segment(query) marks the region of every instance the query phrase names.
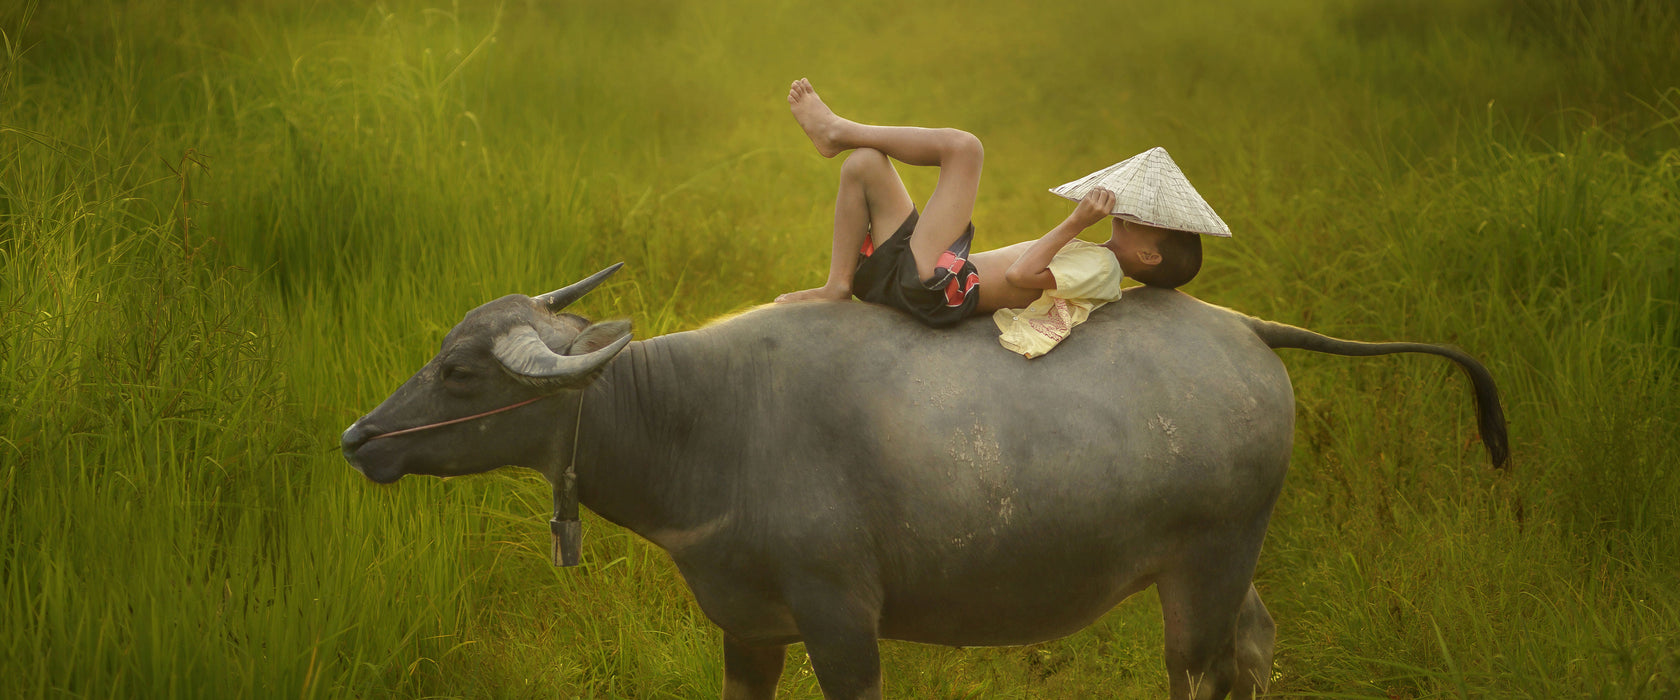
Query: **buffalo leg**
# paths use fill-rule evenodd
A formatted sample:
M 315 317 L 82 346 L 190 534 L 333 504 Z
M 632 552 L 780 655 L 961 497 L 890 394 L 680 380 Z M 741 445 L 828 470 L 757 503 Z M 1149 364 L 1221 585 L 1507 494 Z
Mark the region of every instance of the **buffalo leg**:
M 1234 546 L 1221 545 L 1199 548 L 1187 553 L 1185 564 L 1157 577 L 1157 584 L 1165 626 L 1166 661 L 1170 682 L 1170 695 L 1173 700 L 1216 700 L 1227 697 L 1237 680 L 1236 640 L 1239 615 L 1252 588 L 1250 582 L 1259 547 L 1244 552 Z
M 773 700 L 783 668 L 786 645 L 775 645 L 756 647 L 747 645 L 725 633 L 724 638 L 725 674 L 723 700 Z
M 859 628 L 827 630 L 817 635 L 806 635 L 805 644 L 824 696 L 825 700 L 878 700 L 882 698 L 878 642 L 873 630 Z
M 841 594 L 825 600 L 811 599 L 794 606 L 794 616 L 826 700 L 877 700 L 881 698 L 881 679 L 876 622 L 877 615 L 870 611 L 852 608 L 840 602 L 848 596 Z
M 1275 642 L 1275 625 L 1257 592 L 1251 584 L 1238 615 L 1235 643 L 1236 675 L 1231 697 L 1244 700 L 1264 694 L 1269 686 Z

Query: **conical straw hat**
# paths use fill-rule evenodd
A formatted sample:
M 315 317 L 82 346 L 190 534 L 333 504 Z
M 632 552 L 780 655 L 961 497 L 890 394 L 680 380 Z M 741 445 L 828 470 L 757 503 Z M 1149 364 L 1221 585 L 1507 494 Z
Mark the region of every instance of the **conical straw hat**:
M 1221 237 L 1231 237 L 1231 230 L 1198 193 L 1164 149 L 1156 147 L 1094 173 L 1051 189 L 1052 193 L 1079 202 L 1092 188 L 1103 187 L 1114 193 L 1117 199 L 1112 215 L 1159 227 Z

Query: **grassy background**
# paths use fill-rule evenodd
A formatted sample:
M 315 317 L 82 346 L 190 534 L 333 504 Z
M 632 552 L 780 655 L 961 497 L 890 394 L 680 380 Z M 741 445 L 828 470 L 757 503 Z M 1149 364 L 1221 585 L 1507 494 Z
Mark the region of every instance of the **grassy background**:
M 1637 0 L 1232 0 L 1213 12 L 1158 3 L 898 3 L 393 1 L 381 4 L 82 0 L 0 9 L 0 695 L 11 697 L 715 697 L 722 682 L 718 638 L 657 548 L 592 520 L 582 569 L 556 572 L 546 562 L 547 490 L 528 473 L 373 487 L 336 456 L 337 433 L 416 369 L 465 310 L 503 293 L 548 291 L 618 259 L 627 269 L 580 305 L 586 315 L 632 317 L 642 337 L 677 331 L 822 279 L 836 163 L 817 158 L 784 111 L 787 81 L 808 75 L 840 113 L 875 122 L 962 126 L 987 142 L 988 166 L 976 218 L 983 247 L 1036 237 L 1068 209 L 1043 190 L 1156 144 L 1165 146 L 1238 234 L 1209 244 L 1205 271 L 1186 291 L 1216 303 L 1345 337 L 1453 342 L 1484 359 L 1501 382 L 1511 423 L 1514 470 L 1492 472 L 1475 440 L 1467 385 L 1434 358 L 1343 359 L 1286 352 L 1298 395 L 1296 456 L 1256 577 L 1280 628 L 1274 691 L 1320 697 L 1673 697 L 1680 692 L 1680 436 L 1680 8 Z M 884 643 L 888 696 L 901 698 L 1160 697 L 1165 687 L 1158 606 L 1145 592 L 1079 635 L 1037 647 L 959 650 Z M 782 691 L 788 697 L 819 697 L 803 651 L 793 648 Z M 932 174 L 904 170 L 914 195 L 926 197 Z

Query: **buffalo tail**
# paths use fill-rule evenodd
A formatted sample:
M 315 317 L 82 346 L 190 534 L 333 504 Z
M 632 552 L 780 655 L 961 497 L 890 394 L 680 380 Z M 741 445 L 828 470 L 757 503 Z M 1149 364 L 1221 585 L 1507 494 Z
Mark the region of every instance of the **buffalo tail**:
M 1488 450 L 1494 467 L 1505 468 L 1509 455 L 1506 424 L 1493 377 L 1484 365 L 1463 351 L 1449 346 L 1407 342 L 1362 342 L 1337 339 L 1297 327 L 1249 317 L 1247 323 L 1261 339 L 1272 349 L 1289 348 L 1346 356 L 1371 356 L 1398 353 L 1426 353 L 1451 359 L 1469 376 L 1474 388 L 1481 438 Z

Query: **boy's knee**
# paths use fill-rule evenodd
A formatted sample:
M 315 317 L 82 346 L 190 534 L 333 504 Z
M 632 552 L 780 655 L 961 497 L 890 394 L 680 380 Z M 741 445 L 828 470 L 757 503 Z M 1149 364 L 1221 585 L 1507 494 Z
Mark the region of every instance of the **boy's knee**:
M 984 152 L 983 145 L 979 138 L 968 132 L 957 129 L 944 129 L 947 142 L 945 151 L 952 157 L 962 158 L 978 162 L 983 160 Z
M 843 162 L 841 171 L 843 176 L 861 176 L 871 171 L 890 166 L 887 156 L 880 151 L 872 148 L 858 148 L 851 151 Z

